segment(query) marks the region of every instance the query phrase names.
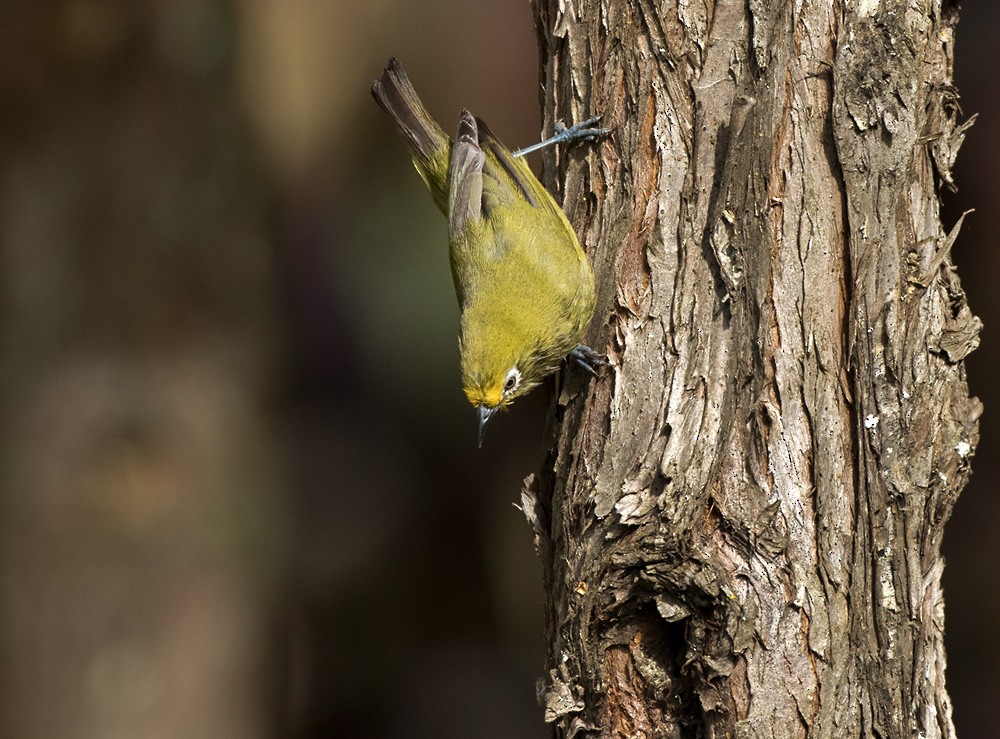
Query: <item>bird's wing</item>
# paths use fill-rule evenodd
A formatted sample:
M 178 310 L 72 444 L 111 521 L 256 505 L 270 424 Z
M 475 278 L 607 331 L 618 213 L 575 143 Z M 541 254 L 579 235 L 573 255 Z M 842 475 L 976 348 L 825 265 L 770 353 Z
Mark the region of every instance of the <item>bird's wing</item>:
M 460 116 L 455 142 L 452 147 L 449 171 L 449 233 L 452 239 L 464 233 L 470 220 L 478 220 L 482 217 L 483 199 L 483 171 L 485 155 L 480 146 L 476 120 L 467 110 L 463 110 Z
M 486 183 L 484 190 L 484 208 L 488 210 L 501 204 L 508 204 L 517 199 L 523 200 L 535 208 L 540 204 L 536 189 L 540 184 L 523 159 L 515 157 L 495 136 L 483 120 L 477 118 L 480 147 L 488 154 L 483 173 L 491 181 Z

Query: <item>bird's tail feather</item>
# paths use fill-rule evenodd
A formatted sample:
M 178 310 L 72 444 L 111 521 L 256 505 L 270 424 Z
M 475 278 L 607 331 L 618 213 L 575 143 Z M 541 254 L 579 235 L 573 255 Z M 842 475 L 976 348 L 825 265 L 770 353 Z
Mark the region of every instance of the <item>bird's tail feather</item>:
M 448 190 L 447 181 L 451 139 L 430 115 L 420 100 L 401 65 L 396 59 L 392 58 L 380 77 L 372 83 L 372 94 L 379 106 L 393 119 L 409 141 L 412 151 L 415 165 L 431 191 L 437 204 L 443 211 L 447 211 Z

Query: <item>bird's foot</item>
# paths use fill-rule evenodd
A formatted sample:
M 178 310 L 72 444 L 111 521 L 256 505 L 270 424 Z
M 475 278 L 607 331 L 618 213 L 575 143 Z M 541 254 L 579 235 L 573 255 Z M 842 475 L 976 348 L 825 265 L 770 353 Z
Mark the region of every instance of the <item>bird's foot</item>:
M 590 141 L 596 140 L 609 134 L 613 129 L 595 126 L 602 117 L 598 115 L 568 127 L 561 121 L 555 122 L 555 133 L 551 140 L 555 143 L 568 143 L 581 140 Z
M 612 128 L 604 128 L 596 126 L 602 116 L 598 115 L 568 127 L 561 121 L 555 122 L 555 134 L 551 137 L 540 142 L 514 152 L 514 156 L 522 156 L 548 146 L 564 143 L 569 143 L 577 141 L 593 141 L 607 135 L 611 132 Z
M 612 366 L 604 355 L 599 354 L 586 345 L 580 344 L 573 349 L 566 357 L 572 360 L 578 365 L 594 376 L 597 377 L 597 367 Z

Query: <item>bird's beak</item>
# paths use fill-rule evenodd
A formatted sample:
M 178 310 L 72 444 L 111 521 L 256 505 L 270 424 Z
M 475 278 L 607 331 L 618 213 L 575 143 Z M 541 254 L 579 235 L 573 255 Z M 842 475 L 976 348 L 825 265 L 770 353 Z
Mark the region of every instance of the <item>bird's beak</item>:
M 481 448 L 487 424 L 496 411 L 498 406 L 488 407 L 490 406 L 482 405 L 476 408 L 476 412 L 478 421 L 477 428 L 477 446 Z

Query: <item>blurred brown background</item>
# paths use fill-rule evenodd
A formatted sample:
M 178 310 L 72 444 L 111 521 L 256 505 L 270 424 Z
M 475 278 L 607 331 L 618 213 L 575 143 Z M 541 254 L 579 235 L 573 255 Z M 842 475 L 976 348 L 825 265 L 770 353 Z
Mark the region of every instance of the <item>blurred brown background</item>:
M 543 666 L 541 583 L 527 525 L 514 507 L 521 479 L 539 465 L 546 399 L 540 392 L 492 425 L 483 451 L 474 447 L 472 414 L 458 387 L 456 309 L 444 247 L 445 227 L 367 86 L 391 54 L 401 58 L 430 107 L 447 126 L 463 105 L 482 115 L 511 146 L 531 143 L 539 131 L 537 53 L 528 2 L 249 0 L 6 0 L 0 7 L 0 543 L 0 737 L 544 737 L 533 685 Z M 981 112 L 955 168 L 959 194 L 946 196 L 946 227 L 966 208 L 976 208 L 954 252 L 973 308 L 986 322 L 983 347 L 969 358 L 970 383 L 987 407 L 973 481 L 960 501 L 945 540 L 949 681 L 960 736 L 986 736 L 996 725 L 994 702 L 1000 691 L 1000 591 L 996 444 L 1000 387 L 988 375 L 998 358 L 998 191 L 1000 113 L 993 65 L 1000 7 L 967 2 L 958 32 L 956 76 L 966 114 Z

